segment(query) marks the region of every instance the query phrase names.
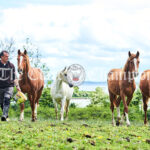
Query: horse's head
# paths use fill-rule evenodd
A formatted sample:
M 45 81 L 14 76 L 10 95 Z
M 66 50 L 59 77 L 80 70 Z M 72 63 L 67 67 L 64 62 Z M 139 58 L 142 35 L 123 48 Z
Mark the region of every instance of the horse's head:
M 23 73 L 27 72 L 27 71 L 29 64 L 29 59 L 27 55 L 27 51 L 25 50 L 24 49 L 24 53 L 20 53 L 22 52 L 19 50 L 18 51 L 18 59 L 17 57 L 18 63 L 18 72 L 19 74 L 23 74 Z
M 139 59 L 139 52 L 138 50 L 136 54 L 131 54 L 130 50 L 128 53 L 129 56 L 128 61 L 128 71 L 133 74 L 134 77 L 138 76 L 139 73 L 138 72 L 140 60 Z
M 60 79 L 69 85 L 69 87 L 73 87 L 73 84 L 69 83 L 67 76 L 68 70 L 70 68 L 65 67 L 60 73 L 60 76 L 59 74 Z

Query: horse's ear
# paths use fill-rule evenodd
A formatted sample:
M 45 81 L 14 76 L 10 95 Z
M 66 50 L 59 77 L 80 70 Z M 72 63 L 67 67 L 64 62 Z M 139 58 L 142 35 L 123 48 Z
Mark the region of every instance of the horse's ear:
M 21 53 L 20 49 L 18 49 L 18 55 L 22 54 Z
M 129 50 L 128 54 L 130 58 L 131 55 L 131 52 Z
M 65 71 L 67 67 L 65 65 L 65 68 L 61 71 L 64 72 Z
M 138 52 L 140 51 L 137 51 L 136 58 L 138 58 L 140 53 Z
M 24 52 L 25 56 L 27 54 L 27 50 L 25 48 Z

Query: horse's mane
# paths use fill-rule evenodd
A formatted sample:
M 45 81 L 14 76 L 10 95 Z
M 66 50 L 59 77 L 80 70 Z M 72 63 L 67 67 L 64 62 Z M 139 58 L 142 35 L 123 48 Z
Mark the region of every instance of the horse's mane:
M 60 79 L 58 80 L 62 79 L 60 77 L 60 73 L 62 72 L 58 72 L 56 76 L 56 80 Z
M 53 83 L 57 90 L 58 90 L 62 82 L 61 78 L 60 77 L 60 73 L 62 72 L 58 72 L 56 76 L 55 82 Z

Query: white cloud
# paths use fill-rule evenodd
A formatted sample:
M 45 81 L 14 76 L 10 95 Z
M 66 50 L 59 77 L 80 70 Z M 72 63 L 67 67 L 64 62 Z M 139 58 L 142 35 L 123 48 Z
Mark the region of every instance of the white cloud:
M 145 64 L 149 61 L 145 57 L 150 57 L 150 53 L 146 51 L 150 49 L 150 28 L 150 20 L 149 16 L 150 12 L 150 2 L 147 0 L 121 0 L 123 1 L 115 0 L 96 0 L 91 3 L 80 5 L 26 5 L 26 7 L 16 8 L 12 8 L 1 10 L 0 38 L 13 37 L 16 41 L 19 48 L 20 46 L 27 37 L 31 38 L 32 40 L 46 57 L 41 60 L 47 63 L 54 73 L 55 73 L 66 65 L 69 65 L 73 63 L 79 63 L 86 68 L 88 73 L 87 78 L 89 80 L 99 80 L 100 78 L 94 72 L 101 69 L 108 70 L 112 67 L 122 67 L 127 59 L 128 51 L 136 52 L 138 48 L 140 51 L 141 62 Z

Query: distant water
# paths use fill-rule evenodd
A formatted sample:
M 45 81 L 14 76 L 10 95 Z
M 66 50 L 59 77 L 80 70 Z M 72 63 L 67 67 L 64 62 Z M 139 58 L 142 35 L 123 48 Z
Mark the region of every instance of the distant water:
M 78 87 L 80 88 L 78 89 L 85 91 L 95 91 L 96 87 L 101 87 L 104 91 L 104 92 L 108 93 L 107 82 L 94 82 L 90 81 L 86 81 Z
M 96 87 L 100 87 L 105 91 L 103 92 L 108 93 L 108 89 L 107 82 L 98 82 L 86 81 L 78 87 L 80 88 L 78 89 L 85 91 L 95 91 Z M 136 83 L 136 89 L 140 88 L 139 87 L 139 83 Z
M 96 87 L 101 87 L 105 93 L 108 93 L 108 89 L 107 82 L 96 82 L 90 81 L 86 81 L 79 86 L 79 90 L 88 91 L 95 91 Z M 139 88 L 139 83 L 136 83 L 136 88 Z
M 87 98 L 89 99 L 81 98 L 72 98 L 70 103 L 72 103 L 76 104 L 77 107 L 83 108 L 89 105 L 90 103 L 91 105 L 91 99 Z

